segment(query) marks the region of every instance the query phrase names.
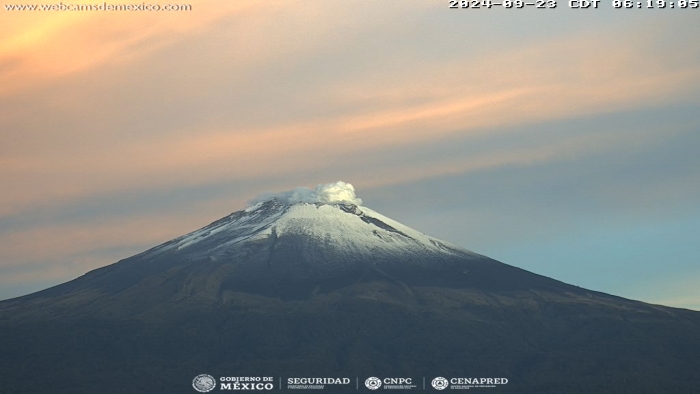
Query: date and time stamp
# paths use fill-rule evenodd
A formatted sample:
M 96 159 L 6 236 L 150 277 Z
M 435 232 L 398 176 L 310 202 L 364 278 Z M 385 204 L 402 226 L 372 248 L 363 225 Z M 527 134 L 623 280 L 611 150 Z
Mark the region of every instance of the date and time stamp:
M 568 7 L 572 9 L 597 9 L 607 5 L 615 9 L 699 9 L 700 5 L 700 0 L 590 0 L 448 0 L 450 9 L 484 9 L 497 8 L 514 9 L 531 8 L 554 9 L 560 6 Z

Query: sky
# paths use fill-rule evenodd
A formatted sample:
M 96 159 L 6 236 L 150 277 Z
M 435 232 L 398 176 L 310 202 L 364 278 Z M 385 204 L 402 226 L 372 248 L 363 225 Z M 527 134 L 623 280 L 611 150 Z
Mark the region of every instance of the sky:
M 575 285 L 656 304 L 700 310 L 700 175 L 700 37 L 699 9 L 615 9 L 604 0 L 598 9 L 573 9 L 560 0 L 556 9 L 450 9 L 447 1 L 306 0 L 285 2 L 189 0 L 190 11 L 9 11 L 7 5 L 34 4 L 25 0 L 0 0 L 0 299 L 12 298 L 56 285 L 194 230 L 247 205 L 257 195 L 341 180 L 353 184 L 364 205 L 425 233 L 510 264 Z M 64 4 L 95 3 L 75 0 Z

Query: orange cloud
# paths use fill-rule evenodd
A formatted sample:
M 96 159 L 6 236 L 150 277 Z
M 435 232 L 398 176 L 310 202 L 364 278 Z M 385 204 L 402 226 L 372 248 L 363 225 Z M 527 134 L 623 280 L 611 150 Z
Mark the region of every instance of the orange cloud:
M 58 77 L 74 74 L 108 63 L 135 61 L 140 57 L 184 36 L 200 30 L 216 20 L 248 10 L 261 2 L 251 1 L 218 2 L 211 0 L 193 0 L 180 3 L 192 5 L 192 11 L 40 11 L 4 11 L 0 13 L 1 32 L 0 37 L 0 95 L 7 95 L 32 86 L 49 82 Z M 98 4 L 92 0 L 73 0 L 64 4 Z M 58 4 L 58 2 L 46 2 L 42 4 Z
M 66 279 L 77 276 L 100 266 L 134 254 L 205 225 L 206 218 L 213 220 L 227 211 L 223 201 L 216 204 L 207 204 L 192 210 L 197 212 L 182 212 L 178 215 L 121 215 L 82 223 L 42 226 L 5 234 L 0 239 L 0 267 L 5 273 L 2 281 L 10 282 L 27 273 L 35 275 L 32 280 Z M 43 270 L 48 261 L 65 263 L 57 264 L 50 270 Z M 109 249 L 116 249 L 130 250 L 126 255 L 116 254 Z M 104 261 L 105 255 L 113 260 Z M 102 255 L 102 259 L 94 259 L 98 255 Z M 233 202 L 242 205 L 243 201 Z M 41 271 L 40 276 L 34 271 Z
M 66 95 L 52 95 L 48 104 L 37 97 L 37 105 L 1 110 L 0 131 L 11 142 L 0 157 L 0 182 L 7 187 L 0 197 L 0 216 L 16 213 L 47 202 L 59 202 L 116 192 L 304 173 L 332 167 L 335 163 L 382 155 L 385 150 L 400 147 L 417 147 L 428 141 L 492 133 L 496 135 L 517 126 L 668 103 L 686 98 L 699 90 L 700 70 L 686 60 L 668 64 L 668 54 L 661 50 L 651 55 L 645 25 L 617 37 L 627 43 L 624 49 L 609 39 L 609 31 L 566 36 L 472 58 L 468 54 L 403 66 L 400 70 L 379 70 L 365 77 L 346 78 L 340 73 L 330 85 L 301 87 L 327 106 L 302 118 L 289 115 L 255 127 L 238 120 L 220 120 L 222 113 L 198 107 L 200 121 L 148 133 L 125 133 L 117 127 L 101 129 L 102 125 L 120 124 L 130 113 L 130 98 L 152 88 L 131 82 L 132 75 L 115 73 L 107 64 L 118 61 L 146 71 L 190 60 L 202 51 L 217 61 L 191 63 L 190 75 L 212 75 L 212 80 L 265 80 L 265 65 L 299 63 L 319 50 L 328 50 L 327 35 L 343 42 L 353 42 L 355 30 L 368 24 L 382 26 L 398 41 L 407 26 L 382 25 L 383 18 L 372 14 L 367 22 L 359 10 L 344 18 L 347 9 L 337 4 L 292 2 L 275 14 L 256 1 L 216 2 L 193 2 L 194 11 L 182 13 L 142 13 L 123 15 L 103 15 L 60 13 L 38 16 L 21 14 L 8 25 L 6 39 L 0 41 L 0 52 L 10 65 L 0 77 L 0 91 L 8 92 L 13 83 L 38 84 L 54 79 L 74 82 Z M 175 74 L 172 82 L 155 85 L 163 102 L 171 100 L 196 101 L 202 97 L 220 97 L 223 89 L 213 85 L 191 97 L 197 78 L 178 84 L 185 75 Z M 444 157 L 441 165 L 417 163 L 416 177 L 428 166 L 433 177 L 463 166 L 452 163 L 460 158 Z M 78 124 L 54 130 L 53 118 L 65 112 Z M 81 123 L 81 114 L 100 109 L 105 117 Z M 91 81 L 109 81 L 91 88 L 80 85 L 82 75 L 92 75 Z M 177 45 L 194 37 L 203 44 L 194 49 Z M 31 124 L 31 133 L 13 132 L 14 124 Z M 168 116 L 160 114 L 150 124 L 169 124 Z M 261 103 L 252 110 L 284 111 Z M 184 84 L 179 97 L 169 90 Z M 1 17 L 8 20 L 16 16 L 5 13 Z M 186 51 L 165 51 L 166 46 Z M 48 89 L 35 93 L 54 94 Z

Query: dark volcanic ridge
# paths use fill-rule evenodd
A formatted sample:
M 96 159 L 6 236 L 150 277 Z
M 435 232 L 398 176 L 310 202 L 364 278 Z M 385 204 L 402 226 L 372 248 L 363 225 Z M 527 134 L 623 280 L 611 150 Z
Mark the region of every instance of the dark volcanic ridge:
M 700 313 L 646 304 L 576 287 L 492 260 L 421 233 L 360 205 L 360 201 L 341 184 L 332 195 L 325 189 L 272 196 L 194 232 L 61 285 L 27 296 L 0 303 L 0 393 L 83 393 L 192 392 L 191 379 L 204 370 L 215 376 L 480 376 L 509 378 L 509 384 L 493 392 L 564 393 L 614 392 L 618 393 L 697 392 L 700 388 Z

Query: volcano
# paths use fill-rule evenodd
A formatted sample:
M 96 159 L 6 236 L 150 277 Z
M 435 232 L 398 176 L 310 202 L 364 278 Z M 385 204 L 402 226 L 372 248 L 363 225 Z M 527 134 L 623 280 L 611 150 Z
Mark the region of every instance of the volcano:
M 203 372 L 216 376 L 274 376 L 274 390 L 291 391 L 281 383 L 290 377 L 349 378 L 354 384 L 327 389 L 334 392 L 366 390 L 360 382 L 371 376 L 412 378 L 418 389 L 435 390 L 429 383 L 434 378 L 500 378 L 508 384 L 481 388 L 487 392 L 558 393 L 695 393 L 700 391 L 700 312 L 647 304 L 573 286 L 502 263 L 415 231 L 362 205 L 350 184 L 338 183 L 263 197 L 249 206 L 193 232 L 50 289 L 0 303 L 0 393 L 193 393 L 192 379 Z

